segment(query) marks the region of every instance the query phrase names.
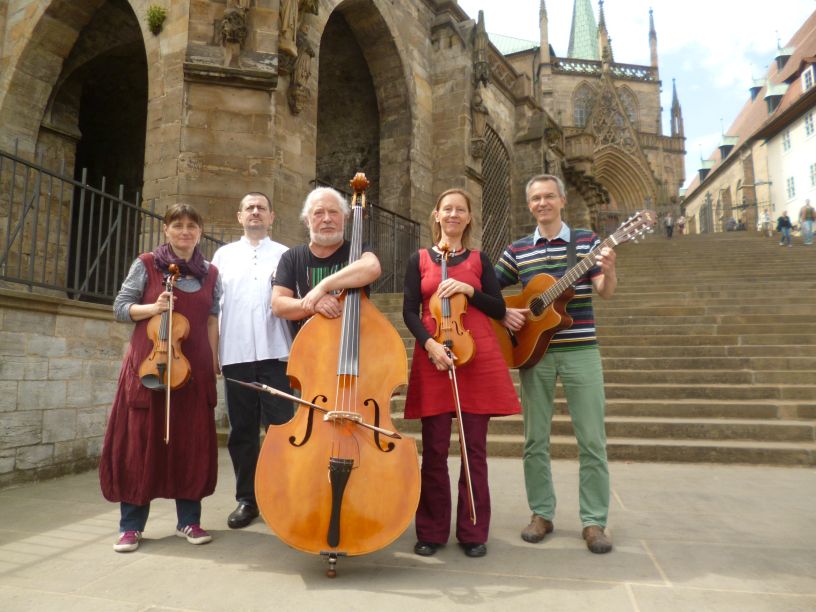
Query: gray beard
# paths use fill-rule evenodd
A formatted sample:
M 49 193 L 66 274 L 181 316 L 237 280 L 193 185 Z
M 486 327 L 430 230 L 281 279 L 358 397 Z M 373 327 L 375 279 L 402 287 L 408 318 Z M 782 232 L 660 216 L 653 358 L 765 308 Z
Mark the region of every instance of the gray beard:
M 314 232 L 310 232 L 310 240 L 314 243 L 321 246 L 327 247 L 342 243 L 343 239 L 343 231 L 339 231 L 329 235 L 319 234 Z

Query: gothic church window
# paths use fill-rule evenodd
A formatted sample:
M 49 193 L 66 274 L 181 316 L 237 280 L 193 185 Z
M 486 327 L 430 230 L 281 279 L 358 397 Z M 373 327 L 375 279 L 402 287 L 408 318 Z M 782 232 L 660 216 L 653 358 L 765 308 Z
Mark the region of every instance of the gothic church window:
M 637 100 L 633 92 L 628 87 L 623 87 L 618 90 L 619 97 L 624 110 L 629 120 L 633 127 L 637 128 L 638 116 L 638 105 Z
M 573 119 L 575 127 L 585 127 L 587 123 L 595 98 L 595 93 L 592 87 L 586 83 L 582 83 L 575 91 L 573 98 Z

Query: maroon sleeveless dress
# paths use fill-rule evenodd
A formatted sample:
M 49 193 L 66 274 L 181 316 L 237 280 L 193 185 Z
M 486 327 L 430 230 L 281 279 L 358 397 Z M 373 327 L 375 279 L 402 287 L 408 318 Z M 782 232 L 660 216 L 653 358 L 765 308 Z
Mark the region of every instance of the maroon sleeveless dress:
M 217 401 L 212 355 L 207 332 L 207 323 L 213 299 L 213 292 L 218 274 L 217 268 L 211 264 L 200 289 L 192 293 L 176 290 L 175 309 L 190 321 L 190 334 L 181 344 L 182 352 L 191 364 L 191 378 L 184 386 L 171 394 L 170 442 L 165 445 L 165 391 L 150 391 L 141 384 L 138 374 L 140 364 L 151 352 L 153 344 L 145 332 L 150 318 L 137 322 L 123 363 L 104 441 L 99 471 L 101 488 L 104 496 L 109 501 L 143 505 L 156 498 L 199 500 L 214 492 L 217 475 L 217 442 L 213 410 Z M 162 276 L 154 266 L 152 252 L 139 256 L 147 271 L 148 277 L 141 304 L 153 304 L 164 289 Z
M 463 318 L 463 325 L 472 334 L 476 349 L 474 358 L 465 365 L 456 369 L 462 412 L 495 416 L 515 414 L 521 410 L 519 401 L 488 316 L 470 304 Z M 405 418 L 421 418 L 455 411 L 448 372 L 437 370 L 427 357 L 425 349 L 416 342 L 405 406 Z M 435 324 L 429 311 L 429 302 L 441 281 L 441 265 L 434 262 L 426 248 L 419 251 L 422 301 L 422 322 L 429 333 L 434 334 Z M 482 266 L 479 251 L 471 251 L 467 259 L 454 266 L 448 266 L 448 276 L 469 284 L 481 291 Z

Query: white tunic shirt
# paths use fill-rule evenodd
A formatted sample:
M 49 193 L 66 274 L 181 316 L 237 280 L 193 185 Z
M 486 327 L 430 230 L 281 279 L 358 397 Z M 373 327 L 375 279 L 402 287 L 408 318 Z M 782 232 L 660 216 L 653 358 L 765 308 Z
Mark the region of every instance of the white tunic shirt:
M 287 247 L 266 237 L 255 247 L 243 235 L 240 240 L 220 247 L 213 256 L 213 263 L 218 269 L 224 287 L 221 303 L 219 357 L 221 366 L 270 359 L 284 359 L 288 357 L 292 340 L 287 323 L 271 313 L 271 293 L 278 262 Z

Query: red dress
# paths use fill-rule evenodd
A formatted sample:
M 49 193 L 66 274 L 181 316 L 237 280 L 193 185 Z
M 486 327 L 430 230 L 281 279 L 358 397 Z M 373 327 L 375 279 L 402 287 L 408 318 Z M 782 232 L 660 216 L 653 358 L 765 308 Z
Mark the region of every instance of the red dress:
M 472 335 L 476 348 L 473 360 L 456 370 L 462 412 L 498 416 L 520 413 L 521 408 L 507 366 L 502 356 L 489 317 L 470 304 L 463 318 L 463 325 Z M 448 373 L 437 370 L 427 357 L 425 349 L 416 342 L 405 406 L 405 418 L 421 418 L 455 411 Z M 429 300 L 436 291 L 441 280 L 441 266 L 434 262 L 426 249 L 419 251 L 422 303 L 422 322 L 431 335 L 436 327 L 429 310 Z M 471 251 L 467 259 L 454 266 L 448 266 L 448 276 L 466 283 L 481 291 L 482 266 L 479 251 Z
M 150 391 L 141 384 L 138 374 L 139 365 L 149 355 L 153 345 L 145 333 L 150 317 L 137 322 L 120 372 L 117 390 L 105 437 L 100 464 L 100 483 L 104 497 L 109 501 L 143 505 L 156 498 L 198 500 L 214 492 L 217 475 L 217 441 L 213 411 L 217 401 L 212 353 L 208 339 L 207 326 L 218 270 L 211 264 L 199 291 L 191 293 L 175 290 L 175 309 L 190 321 L 190 334 L 182 344 L 182 352 L 190 363 L 192 376 L 185 386 L 171 393 L 170 443 L 165 445 L 165 391 Z M 152 252 L 139 256 L 147 271 L 148 277 L 141 304 L 153 304 L 164 289 L 160 272 L 154 268 Z

